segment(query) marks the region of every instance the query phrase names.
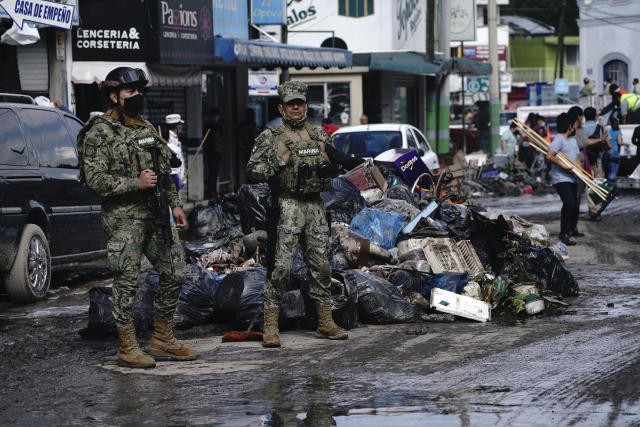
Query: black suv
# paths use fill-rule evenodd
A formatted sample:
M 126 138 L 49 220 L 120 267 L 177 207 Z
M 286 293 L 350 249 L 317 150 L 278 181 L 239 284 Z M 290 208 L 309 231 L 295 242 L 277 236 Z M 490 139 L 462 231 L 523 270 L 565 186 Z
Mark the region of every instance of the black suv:
M 100 221 L 100 198 L 84 184 L 80 184 L 76 143 L 76 137 L 83 124 L 77 117 L 56 109 L 18 102 L 26 102 L 22 99 L 16 102 L 0 102 L 0 282 L 12 301 L 33 301 L 44 297 L 49 289 L 52 264 L 66 263 L 94 258 L 105 255 L 106 240 Z

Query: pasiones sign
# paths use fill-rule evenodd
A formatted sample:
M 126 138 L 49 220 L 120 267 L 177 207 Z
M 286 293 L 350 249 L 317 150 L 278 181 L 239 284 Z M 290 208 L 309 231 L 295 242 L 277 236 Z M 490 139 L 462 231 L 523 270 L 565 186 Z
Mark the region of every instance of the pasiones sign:
M 212 4 L 211 0 L 191 0 L 187 2 L 180 0 L 159 0 L 157 7 L 158 62 L 165 64 L 185 64 L 189 65 L 208 64 L 212 63 L 214 59 Z

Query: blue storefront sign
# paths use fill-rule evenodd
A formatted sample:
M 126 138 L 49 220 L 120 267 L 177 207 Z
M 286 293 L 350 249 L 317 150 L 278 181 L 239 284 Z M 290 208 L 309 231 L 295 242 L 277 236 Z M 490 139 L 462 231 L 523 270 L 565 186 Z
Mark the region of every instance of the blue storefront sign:
M 243 39 L 248 39 L 248 13 L 246 0 L 213 0 L 213 29 L 214 35 L 228 38 Z
M 569 79 L 559 78 L 555 80 L 555 93 L 559 95 L 564 95 L 569 94 Z
M 282 25 L 286 24 L 286 0 L 251 0 L 251 20 L 253 24 L 260 25 Z

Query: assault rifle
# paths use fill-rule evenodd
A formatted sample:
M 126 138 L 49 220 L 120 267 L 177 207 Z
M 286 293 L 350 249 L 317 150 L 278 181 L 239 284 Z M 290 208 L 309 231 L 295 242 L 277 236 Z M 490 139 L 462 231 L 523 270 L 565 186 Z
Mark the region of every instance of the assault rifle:
M 152 208 L 156 213 L 155 223 L 161 227 L 162 236 L 169 256 L 172 274 L 175 273 L 174 261 L 171 251 L 173 243 L 172 224 L 171 226 L 170 209 L 166 197 L 165 191 L 162 185 L 166 176 L 160 174 L 158 155 L 159 150 L 158 147 L 151 147 L 149 151 L 152 157 L 154 171 L 158 177 L 156 186 L 154 188 L 153 196 L 150 203 Z

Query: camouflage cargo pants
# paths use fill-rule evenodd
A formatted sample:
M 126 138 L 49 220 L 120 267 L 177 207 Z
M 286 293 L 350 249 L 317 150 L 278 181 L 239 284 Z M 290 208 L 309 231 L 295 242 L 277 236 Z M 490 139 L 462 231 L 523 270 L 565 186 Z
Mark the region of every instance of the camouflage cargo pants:
M 164 243 L 160 229 L 152 220 L 142 220 L 130 218 L 119 218 L 102 215 L 102 222 L 107 234 L 107 260 L 110 268 L 114 273 L 113 296 L 113 315 L 118 326 L 125 326 L 133 322 L 133 305 L 138 286 L 141 259 L 144 254 L 160 274 L 158 290 L 155 297 L 154 306 L 157 314 L 163 317 L 171 317 L 174 313 L 181 288 L 185 282 L 185 266 L 183 253 L 176 229 L 173 229 L 173 244 L 171 250 L 174 259 L 175 273 L 171 274 L 171 268 L 167 249 Z
M 271 278 L 266 281 L 263 297 L 265 308 L 277 307 L 281 304 L 284 290 L 289 280 L 291 267 L 294 259 L 296 247 L 300 244 L 304 258 L 309 270 L 309 292 L 312 299 L 317 303 L 329 300 L 330 274 L 330 268 L 327 256 L 328 240 L 328 227 L 323 202 L 319 196 L 310 200 L 303 200 L 283 197 L 279 198 L 280 216 L 277 229 L 278 229 L 274 267 Z

